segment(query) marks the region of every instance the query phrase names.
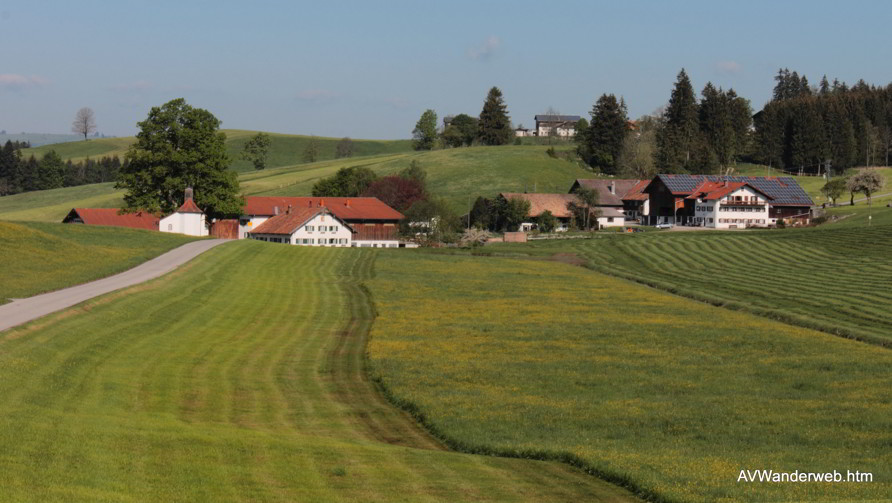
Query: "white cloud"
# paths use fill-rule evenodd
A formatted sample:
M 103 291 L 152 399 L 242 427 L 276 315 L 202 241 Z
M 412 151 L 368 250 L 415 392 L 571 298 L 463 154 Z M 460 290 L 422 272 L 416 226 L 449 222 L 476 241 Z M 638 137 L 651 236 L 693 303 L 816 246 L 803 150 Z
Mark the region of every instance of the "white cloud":
M 743 69 L 742 65 L 736 61 L 728 60 L 726 61 L 721 61 L 716 64 L 716 69 L 719 73 L 726 74 L 736 74 L 740 73 Z
M 497 36 L 491 34 L 481 45 L 468 49 L 467 54 L 471 59 L 478 60 L 489 60 L 501 46 L 501 41 Z
M 41 87 L 49 83 L 48 79 L 35 75 L 28 76 L 17 74 L 0 74 L 0 88 L 15 89 L 19 89 Z
M 308 101 L 319 101 L 330 100 L 338 97 L 341 95 L 334 91 L 326 89 L 309 89 L 307 90 L 303 90 L 297 93 L 297 98 Z

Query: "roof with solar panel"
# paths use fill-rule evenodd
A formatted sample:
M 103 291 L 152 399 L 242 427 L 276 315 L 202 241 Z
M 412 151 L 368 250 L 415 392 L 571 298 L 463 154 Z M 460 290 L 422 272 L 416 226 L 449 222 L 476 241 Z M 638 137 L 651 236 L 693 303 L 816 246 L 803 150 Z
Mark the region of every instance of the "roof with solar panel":
M 801 186 L 791 177 L 764 177 L 742 176 L 699 175 L 679 174 L 661 174 L 656 177 L 675 195 L 690 195 L 703 181 L 718 182 L 741 182 L 750 185 L 771 198 L 772 205 L 789 206 L 811 206 L 815 204 Z

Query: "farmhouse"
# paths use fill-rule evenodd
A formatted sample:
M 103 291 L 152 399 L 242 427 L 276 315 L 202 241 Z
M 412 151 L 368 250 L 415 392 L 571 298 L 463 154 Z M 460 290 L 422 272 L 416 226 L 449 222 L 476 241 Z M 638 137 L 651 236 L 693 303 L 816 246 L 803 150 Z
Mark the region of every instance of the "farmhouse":
M 685 202 L 693 201 L 694 207 L 693 225 L 724 229 L 730 229 L 748 227 L 764 227 L 768 225 L 769 203 L 770 197 L 746 182 L 723 182 L 703 182 L 691 195 L 687 197 Z
M 551 136 L 553 131 L 555 136 L 566 137 L 573 137 L 576 133 L 576 123 L 580 120 L 581 116 L 571 115 L 537 115 L 534 117 L 536 125 L 535 132 L 536 136 Z
M 248 234 L 248 238 L 264 241 L 305 246 L 348 247 L 353 246 L 352 238 L 354 231 L 348 224 L 333 214 L 331 210 L 323 206 L 296 208 L 288 207 L 284 213 L 269 218 Z
M 364 247 L 399 247 L 399 223 L 404 217 L 401 213 L 374 197 L 345 198 L 341 197 L 324 198 L 304 197 L 270 197 L 248 196 L 238 222 L 238 238 L 244 238 L 249 233 L 254 233 L 264 222 L 284 212 L 290 207 L 295 211 L 302 208 L 317 208 L 324 207 L 352 229 L 351 246 Z
M 513 199 L 520 199 L 529 201 L 530 205 L 530 209 L 527 216 L 530 219 L 520 224 L 519 231 L 530 231 L 537 228 L 537 220 L 544 212 L 549 211 L 557 219 L 558 223 L 555 229 L 557 231 L 565 231 L 569 229 L 572 214 L 568 207 L 571 204 L 578 204 L 578 198 L 573 194 L 529 193 L 502 193 L 498 196 L 506 200 Z
M 574 193 L 581 188 L 588 188 L 596 191 L 598 195 L 597 207 L 599 211 L 598 223 L 600 227 L 622 226 L 631 220 L 635 220 L 648 213 L 649 205 L 647 195 L 641 191 L 647 184 L 649 180 L 627 179 L 577 179 L 570 188 L 570 193 Z
M 662 174 L 657 176 L 643 189 L 650 199 L 650 211 L 645 222 L 651 225 L 665 223 L 688 225 L 709 225 L 709 218 L 713 218 L 715 224 L 735 225 L 741 227 L 775 225 L 780 219 L 786 224 L 805 224 L 809 222 L 811 209 L 814 205 L 811 199 L 792 177 L 765 177 Z M 732 202 L 755 201 L 767 202 L 768 210 L 759 217 L 752 213 L 761 203 L 754 205 L 731 205 Z M 720 206 L 726 206 L 729 213 L 717 214 Z M 730 192 L 723 191 L 735 184 L 741 184 Z M 703 199 L 709 194 L 720 199 Z M 727 221 L 718 222 L 719 218 Z M 703 210 L 704 202 L 707 210 Z

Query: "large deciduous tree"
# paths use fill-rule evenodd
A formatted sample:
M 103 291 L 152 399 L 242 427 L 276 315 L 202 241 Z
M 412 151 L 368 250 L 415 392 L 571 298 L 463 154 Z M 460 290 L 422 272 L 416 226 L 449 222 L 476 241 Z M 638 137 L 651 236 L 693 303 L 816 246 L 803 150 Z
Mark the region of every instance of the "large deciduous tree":
M 436 144 L 437 134 L 437 113 L 433 110 L 427 108 L 422 114 L 413 131 L 414 146 L 415 150 L 432 150 Z
M 241 156 L 242 159 L 251 162 L 256 170 L 263 170 L 266 166 L 266 160 L 271 143 L 271 139 L 269 135 L 263 132 L 259 132 L 245 143 Z
M 872 195 L 874 194 L 885 185 L 885 179 L 878 171 L 871 169 L 863 170 L 849 178 L 847 183 L 847 187 L 852 194 L 857 193 L 862 193 L 866 196 L 868 203 L 869 225 L 872 219 L 871 212 L 871 205 Z
M 368 187 L 373 182 L 377 179 L 377 175 L 370 169 L 365 167 L 346 167 L 338 170 L 333 176 L 319 180 L 312 188 L 312 195 L 315 197 L 356 197 L 363 193 Z
M 145 120 L 137 124 L 140 129 L 135 142 L 129 149 L 116 186 L 125 189 L 124 211 L 144 210 L 159 213 L 171 213 L 184 202 L 184 188 L 193 187 L 195 203 L 211 217 L 239 215 L 243 204 L 236 173 L 229 169 L 230 160 L 225 149 L 225 134 L 219 131 L 220 121 L 206 110 L 192 107 L 180 97 L 159 107 L 153 107 Z
M 489 92 L 478 120 L 478 138 L 481 143 L 485 145 L 503 145 L 508 144 L 513 140 L 514 134 L 511 127 L 510 118 L 507 111 L 507 107 L 504 102 L 502 93 L 498 87 L 492 87 Z
M 466 114 L 459 114 L 454 117 L 448 127 L 444 130 L 443 135 L 444 142 L 451 147 L 470 146 L 476 138 L 478 130 L 478 120 Z
M 87 136 L 91 133 L 96 131 L 97 125 L 96 127 L 95 116 L 93 110 L 87 106 L 78 110 L 72 125 L 72 132 L 84 136 L 84 140 L 87 140 Z

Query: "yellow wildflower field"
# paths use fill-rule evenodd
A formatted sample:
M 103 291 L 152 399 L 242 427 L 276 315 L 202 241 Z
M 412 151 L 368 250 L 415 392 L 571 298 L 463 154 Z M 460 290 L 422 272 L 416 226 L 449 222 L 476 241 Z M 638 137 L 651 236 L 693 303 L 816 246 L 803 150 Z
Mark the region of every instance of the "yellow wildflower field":
M 892 493 L 892 353 L 883 348 L 700 303 L 577 267 L 538 260 L 382 252 L 375 264 L 376 277 L 368 282 L 378 313 L 368 350 L 371 370 L 397 402 L 416 413 L 429 428 L 453 446 L 466 451 L 568 460 L 653 498 L 675 501 L 886 501 Z M 855 471 L 872 474 L 873 482 L 752 482 L 740 479 L 743 470 L 814 473 Z

